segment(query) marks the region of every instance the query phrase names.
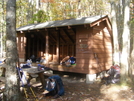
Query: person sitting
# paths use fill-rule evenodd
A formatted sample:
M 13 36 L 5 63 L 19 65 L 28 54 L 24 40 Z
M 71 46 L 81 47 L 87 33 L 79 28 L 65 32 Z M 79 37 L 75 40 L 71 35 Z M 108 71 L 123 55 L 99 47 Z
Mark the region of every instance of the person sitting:
M 40 63 L 45 64 L 46 64 L 46 61 L 45 56 L 42 56 L 40 62 Z
M 21 62 L 20 67 L 22 68 L 31 68 L 32 64 L 31 66 L 32 62 L 31 59 L 27 59 L 26 64 L 22 64 Z
M 36 62 L 36 58 L 35 55 L 33 55 L 29 58 L 33 61 L 31 62 Z
M 60 64 L 63 65 L 70 66 L 71 64 L 70 56 L 67 56 L 61 60 Z
M 31 59 L 27 59 L 26 63 L 27 61 L 26 65 L 31 66 L 32 62 L 32 60 Z
M 41 93 L 45 96 L 53 96 L 53 98 L 57 98 L 65 94 L 63 93 L 65 92 L 63 82 L 60 76 L 56 75 L 48 77 L 46 84 L 46 86 L 43 93 Z

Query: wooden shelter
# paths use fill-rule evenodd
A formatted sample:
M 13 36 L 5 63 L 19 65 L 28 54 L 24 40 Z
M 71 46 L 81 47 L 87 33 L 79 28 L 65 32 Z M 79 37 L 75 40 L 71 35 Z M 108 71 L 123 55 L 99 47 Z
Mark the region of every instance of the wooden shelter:
M 43 23 L 35 24 L 28 25 L 17 28 L 17 40 L 20 63 L 26 61 L 31 55 L 35 55 L 36 59 L 44 55 L 45 54 L 47 61 L 47 66 L 48 66 L 55 70 L 62 71 L 81 73 L 88 74 L 95 74 L 104 70 L 105 70 L 109 69 L 112 64 L 112 33 L 111 24 L 109 19 L 107 15 L 103 16 L 95 16 L 72 19 L 69 19 L 57 21 L 52 21 Z M 72 55 L 76 57 L 76 65 L 74 65 L 70 67 L 60 66 L 60 62 L 63 58 L 67 56 L 71 56 Z

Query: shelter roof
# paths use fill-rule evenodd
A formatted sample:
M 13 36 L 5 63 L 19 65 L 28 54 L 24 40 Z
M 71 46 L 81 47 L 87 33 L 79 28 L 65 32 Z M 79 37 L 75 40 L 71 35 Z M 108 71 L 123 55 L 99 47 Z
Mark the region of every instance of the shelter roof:
M 95 16 L 85 17 L 73 19 L 67 19 L 63 20 L 51 21 L 42 23 L 34 24 L 27 25 L 17 28 L 17 31 L 22 31 L 33 30 L 47 28 L 61 27 L 68 26 L 82 25 L 86 24 L 90 24 L 101 19 L 105 17 L 107 17 L 107 15 L 98 15 L 100 16 Z

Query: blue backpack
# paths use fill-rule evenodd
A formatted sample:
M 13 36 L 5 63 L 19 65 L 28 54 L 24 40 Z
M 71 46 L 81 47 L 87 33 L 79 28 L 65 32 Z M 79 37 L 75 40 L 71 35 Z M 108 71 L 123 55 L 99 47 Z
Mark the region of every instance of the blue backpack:
M 72 57 L 70 57 L 71 63 L 71 65 L 76 63 L 76 58 Z
M 64 88 L 62 80 L 60 76 L 56 75 L 49 77 L 47 81 L 46 88 L 47 91 L 49 91 L 49 94 L 53 96 L 57 95 L 61 96 L 64 95 Z

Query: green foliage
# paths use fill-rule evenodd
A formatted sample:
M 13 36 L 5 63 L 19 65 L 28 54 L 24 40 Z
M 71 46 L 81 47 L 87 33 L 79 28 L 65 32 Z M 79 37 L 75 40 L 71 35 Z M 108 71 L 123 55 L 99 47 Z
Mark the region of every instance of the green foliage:
M 44 11 L 43 10 L 39 10 L 36 14 L 34 14 L 32 19 L 30 19 L 32 20 L 28 22 L 31 23 L 36 23 L 34 22 L 38 23 L 45 22 L 49 19 L 48 18 Z
M 134 24 L 134 18 L 132 18 L 130 22 L 133 26 Z

